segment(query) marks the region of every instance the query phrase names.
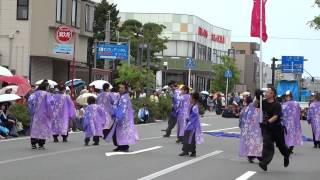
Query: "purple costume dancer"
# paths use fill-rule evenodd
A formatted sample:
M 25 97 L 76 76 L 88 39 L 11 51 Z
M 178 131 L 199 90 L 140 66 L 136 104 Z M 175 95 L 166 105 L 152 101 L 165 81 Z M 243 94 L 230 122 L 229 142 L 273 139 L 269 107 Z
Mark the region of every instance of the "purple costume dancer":
M 314 148 L 320 148 L 320 102 L 318 99 L 312 103 L 311 104 L 308 111 L 307 119 L 309 124 L 311 124 L 313 135 L 314 144 Z
M 247 107 L 244 108 L 240 115 L 240 127 L 241 131 L 240 138 L 240 142 L 239 155 L 242 157 L 248 157 L 249 162 L 253 164 L 253 159 L 257 157 L 261 157 L 262 155 L 263 141 L 259 122 L 260 118 L 259 116 L 260 112 L 259 108 L 256 108 L 255 104 L 254 103 L 250 103 Z
M 177 120 L 177 136 L 178 138 L 177 143 L 179 143 L 183 141 L 183 138 L 186 124 L 186 120 L 188 119 L 190 111 L 190 100 L 189 89 L 187 86 L 183 86 L 181 90 L 182 91 L 180 95 L 180 106 L 178 111 Z
M 100 93 L 97 99 L 97 104 L 101 106 L 104 110 L 106 115 L 106 121 L 105 126 L 103 130 L 104 137 L 105 139 L 113 123 L 113 119 L 111 117 L 114 111 L 115 98 L 113 94 L 114 93 L 109 92 L 109 87 L 111 86 L 107 83 L 106 82 L 103 86 L 103 92 Z
M 96 102 L 95 98 L 91 96 L 91 97 L 88 98 L 88 105 L 85 110 L 83 128 L 84 128 L 85 138 L 85 146 L 88 146 L 88 144 L 90 140 L 91 137 L 93 137 L 94 144 L 92 145 L 99 145 L 99 139 L 102 135 L 103 137 L 103 129 L 105 125 L 106 118 L 105 113 L 102 107 L 94 103 Z
M 44 83 L 40 84 L 36 92 L 33 93 L 28 99 L 28 106 L 31 117 L 30 130 L 31 143 L 32 149 L 36 149 L 38 143 L 39 149 L 44 149 L 44 146 L 46 139 L 50 138 L 52 130 L 51 128 L 52 124 L 53 112 L 52 106 L 53 108 L 53 100 L 50 93 L 47 92 L 49 85 L 47 82 L 42 82 Z
M 124 83 L 119 86 L 120 98 L 119 100 L 113 116 L 115 120 L 111 129 L 105 140 L 107 143 L 111 141 L 112 138 L 113 140 L 113 144 L 118 147 L 113 150 L 116 151 L 122 151 L 127 152 L 129 149 L 129 145 L 131 145 L 135 144 L 138 139 L 137 131 L 136 130 L 134 124 L 134 113 L 130 97 L 128 93 L 128 88 L 127 84 Z
M 53 115 L 52 132 L 54 140 L 54 142 L 59 142 L 58 137 L 60 134 L 63 138 L 63 142 L 67 142 L 68 133 L 69 125 L 69 121 L 73 118 L 74 118 L 76 113 L 74 105 L 69 95 L 64 94 L 65 88 L 66 87 L 62 86 L 58 88 L 60 89 L 61 94 L 57 94 L 53 95 L 54 102 Z
M 170 137 L 172 129 L 173 129 L 177 122 L 177 117 L 180 105 L 180 91 L 176 82 L 170 82 L 171 91 L 172 103 L 172 109 L 168 122 L 168 126 L 166 130 L 163 130 L 167 133 L 162 137 Z
M 193 95 L 192 93 L 190 100 L 192 105 L 191 105 L 185 129 L 184 136 L 182 151 L 184 151 L 178 156 L 185 156 L 189 155 L 189 152 L 191 152 L 191 157 L 197 156 L 196 155 L 196 144 L 201 144 L 205 141 L 204 140 L 201 127 L 198 102 L 199 104 L 200 97 L 199 93 L 194 93 Z
M 292 100 L 292 96 L 291 92 L 286 92 L 286 102 L 282 106 L 282 117 L 283 121 L 282 122 L 286 129 L 285 138 L 286 143 L 292 153 L 294 146 L 299 146 L 303 145 L 302 135 L 301 122 L 300 124 L 301 115 L 301 111 L 300 107 L 298 103 Z

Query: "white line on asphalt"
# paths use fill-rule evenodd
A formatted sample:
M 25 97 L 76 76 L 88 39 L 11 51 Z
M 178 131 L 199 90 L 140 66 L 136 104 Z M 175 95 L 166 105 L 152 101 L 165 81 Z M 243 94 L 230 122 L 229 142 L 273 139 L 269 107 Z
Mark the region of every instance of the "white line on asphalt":
M 201 122 L 201 126 L 204 126 L 202 127 L 207 126 L 212 126 L 210 124 L 202 123 Z
M 184 162 L 170 167 L 165 169 L 152 174 L 138 179 L 139 180 L 149 180 L 154 179 L 161 176 L 177 170 L 184 167 L 192 164 L 202 160 L 210 157 L 213 156 L 217 155 L 223 152 L 223 151 L 218 150 L 213 152 L 212 152 L 208 154 L 204 155 L 194 159 L 187 161 Z
M 144 126 L 156 124 L 158 123 L 147 123 L 145 124 L 138 124 L 134 126 Z
M 144 149 L 136 151 L 130 152 L 108 152 L 104 154 L 107 156 L 122 155 L 128 155 L 137 154 L 145 152 L 151 151 L 162 148 L 162 146 L 155 146 L 155 147 Z
M 236 129 L 240 128 L 238 127 L 230 127 L 232 128 L 227 128 L 214 130 L 202 131 L 205 132 L 216 132 L 229 130 Z
M 257 173 L 253 171 L 249 171 L 245 173 L 241 176 L 235 179 L 236 180 L 247 180 L 248 179 L 255 174 Z
M 49 153 L 46 153 L 38 155 L 28 156 L 19 158 L 4 160 L 0 161 L 0 165 L 3 164 L 14 162 L 26 160 L 42 157 L 56 155 L 71 152 L 84 150 L 88 149 L 97 148 L 96 146 L 93 146 L 89 147 L 84 147 L 74 148 L 66 150 Z M 153 137 L 140 139 L 140 141 L 155 139 L 159 139 L 163 137 L 160 136 L 158 137 Z M 104 144 L 100 146 L 106 146 L 111 144 Z

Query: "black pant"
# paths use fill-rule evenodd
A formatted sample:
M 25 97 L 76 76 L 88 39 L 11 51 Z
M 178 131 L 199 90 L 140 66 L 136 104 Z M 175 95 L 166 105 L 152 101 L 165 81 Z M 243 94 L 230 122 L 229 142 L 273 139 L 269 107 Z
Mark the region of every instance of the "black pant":
M 116 147 L 117 146 L 118 149 L 121 150 L 128 150 L 129 149 L 129 145 L 118 145 L 116 135 L 116 129 L 113 135 L 113 143 Z
M 315 138 L 314 132 L 313 134 L 313 138 L 314 146 L 320 146 L 320 141 L 316 141 Z
M 45 144 L 46 140 L 44 139 L 31 138 L 31 145 L 34 146 L 37 144 L 40 146 L 38 147 L 43 147 Z
M 279 123 L 280 124 L 273 124 L 261 125 L 262 134 L 263 138 L 263 146 L 261 162 L 262 164 L 267 165 L 272 161 L 274 154 L 274 143 L 276 143 L 276 145 L 281 153 L 285 158 L 289 158 L 290 154 L 290 151 L 285 143 L 284 132 L 283 126 Z
M 68 134 L 68 133 L 67 131 L 67 135 L 61 135 L 63 139 L 63 140 L 67 140 Z M 53 135 L 53 138 L 56 139 L 57 139 L 59 135 Z
M 190 152 L 195 153 L 196 151 L 195 132 L 192 136 L 192 131 L 186 130 L 184 134 L 183 143 L 182 151 L 188 153 Z M 193 135 L 191 143 L 189 143 L 189 139 L 191 135 L 192 137 Z
M 98 136 L 93 136 L 93 141 L 96 146 L 97 144 L 98 146 L 99 142 L 100 137 Z M 90 137 L 86 137 L 85 140 L 85 144 L 87 145 L 90 141 Z
M 172 129 L 174 128 L 177 122 L 177 118 L 173 115 L 171 114 L 169 119 L 168 122 L 168 126 L 166 130 L 166 135 L 170 136 L 171 134 Z

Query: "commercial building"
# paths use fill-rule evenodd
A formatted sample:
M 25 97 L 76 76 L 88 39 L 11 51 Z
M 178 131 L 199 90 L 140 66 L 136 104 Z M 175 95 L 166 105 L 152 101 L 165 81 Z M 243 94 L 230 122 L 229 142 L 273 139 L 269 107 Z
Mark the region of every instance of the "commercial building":
M 186 65 L 186 58 L 190 57 L 195 60 L 195 67 L 191 72 L 191 87 L 197 90 L 210 90 L 210 82 L 214 77 L 212 71 L 212 65 L 216 63 L 221 63 L 221 57 L 227 55 L 231 47 L 231 32 L 230 30 L 215 26 L 200 18 L 194 15 L 159 13 L 140 13 L 120 12 L 121 22 L 131 19 L 139 20 L 142 24 L 151 22 L 164 25 L 166 28 L 163 32 L 162 36 L 168 38 L 168 42 L 166 43 L 167 49 L 157 54 L 158 59 L 162 62 L 163 66 L 161 72 L 157 74 L 157 86 L 160 87 L 165 85 L 172 80 L 186 84 L 188 84 L 188 69 Z
M 260 46 L 258 43 L 252 42 L 232 42 L 232 47 L 235 51 L 235 57 L 237 66 L 240 72 L 240 80 L 239 84 L 236 85 L 235 90 L 235 91 L 239 92 L 244 91 L 249 91 L 252 93 L 258 88 L 260 87 L 260 80 L 259 65 L 260 63 L 256 51 L 260 51 Z M 263 80 L 263 87 L 268 87 L 271 83 L 272 85 L 272 72 L 271 67 L 267 64 L 263 62 L 262 64 L 263 68 L 262 78 Z
M 7 67 L 16 74 L 22 75 L 28 77 L 32 83 L 37 80 L 45 78 L 52 79 L 58 81 L 64 81 L 70 79 L 70 67 L 73 56 L 73 48 L 75 45 L 75 54 L 77 70 L 77 77 L 87 80 L 89 74 L 87 53 L 88 51 L 88 38 L 93 36 L 93 25 L 95 5 L 93 2 L 86 0 L 0 0 L 0 64 Z M 56 38 L 56 29 L 61 25 L 72 27 L 73 31 L 72 38 L 65 44 L 61 44 Z

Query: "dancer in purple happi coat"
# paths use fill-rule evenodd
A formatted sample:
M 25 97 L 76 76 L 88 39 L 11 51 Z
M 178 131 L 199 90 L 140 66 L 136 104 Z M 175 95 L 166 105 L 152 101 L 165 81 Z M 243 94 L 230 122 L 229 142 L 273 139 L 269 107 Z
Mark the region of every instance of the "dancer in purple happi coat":
M 113 123 L 113 119 L 111 117 L 114 111 L 114 107 L 115 101 L 116 101 L 112 92 L 110 92 L 110 85 L 107 83 L 106 82 L 103 86 L 103 92 L 100 93 L 97 99 L 97 104 L 101 106 L 104 110 L 106 115 L 106 121 L 105 126 L 103 130 L 104 137 L 105 139 Z
M 239 155 L 242 157 L 247 157 L 249 162 L 253 164 L 255 158 L 260 158 L 262 154 L 263 143 L 261 131 L 259 122 L 260 116 L 259 117 L 260 111 L 260 109 L 256 107 L 256 104 L 252 102 L 251 98 L 247 96 L 245 100 L 244 98 L 244 107 L 241 112 L 240 115 L 240 121 L 239 125 L 241 130 L 240 137 L 240 142 Z
M 60 134 L 63 138 L 63 142 L 67 142 L 68 133 L 69 125 L 69 121 L 73 118 L 74 118 L 76 113 L 74 105 L 69 95 L 65 94 L 66 87 L 63 85 L 59 85 L 59 93 L 54 95 L 53 94 L 54 104 L 53 113 L 52 134 L 53 134 L 54 142 L 59 142 L 58 137 Z
M 105 125 L 106 120 L 106 116 L 104 111 L 102 107 L 96 104 L 96 99 L 92 96 L 91 96 L 87 98 L 88 105 L 85 110 L 83 126 L 85 135 L 85 146 L 89 146 L 90 138 L 93 138 L 93 145 L 99 145 L 99 138 L 103 136 L 103 129 Z
M 168 122 L 168 127 L 163 131 L 167 132 L 162 136 L 166 138 L 170 137 L 172 129 L 173 129 L 177 122 L 177 118 L 180 105 L 180 89 L 178 88 L 178 84 L 175 82 L 173 81 L 169 83 L 171 90 L 170 96 L 172 97 L 172 109 Z
M 307 119 L 309 124 L 311 124 L 313 134 L 314 148 L 320 148 L 320 94 L 317 93 L 314 100 L 310 105 L 308 112 Z
M 184 133 L 185 129 L 186 121 L 189 116 L 190 101 L 189 88 L 190 87 L 184 86 L 181 88 L 180 101 L 180 106 L 178 111 L 177 120 L 177 138 L 178 138 L 176 142 L 178 143 L 183 142 Z
M 112 151 L 119 151 L 128 152 L 129 150 L 129 145 L 131 145 L 135 144 L 138 139 L 138 137 L 136 129 L 134 125 L 134 113 L 130 97 L 128 93 L 128 85 L 127 83 L 123 83 L 119 85 L 119 88 L 120 98 L 118 102 L 115 110 L 113 114 L 113 117 L 115 120 L 111 129 L 105 140 L 107 143 L 111 141 L 112 138 L 115 146 L 118 146 Z
M 49 90 L 49 86 L 48 82 L 44 80 L 39 86 L 37 90 L 28 98 L 28 106 L 31 117 L 30 127 L 30 131 L 31 143 L 32 149 L 37 149 L 37 143 L 39 149 L 45 149 L 44 147 L 46 140 L 47 139 L 51 136 L 52 132 L 51 125 L 52 127 L 53 111 L 53 100 L 51 94 L 47 91 Z
M 195 157 L 196 155 L 196 144 L 201 144 L 205 141 L 204 140 L 201 127 L 199 111 L 199 103 L 200 97 L 199 93 L 194 93 L 191 95 L 190 102 L 190 109 L 184 134 L 183 146 L 182 150 L 183 152 L 178 156 L 188 156 L 191 151 L 190 157 Z
M 291 91 L 287 91 L 285 95 L 285 99 L 286 101 L 282 106 L 282 113 L 283 125 L 284 125 L 286 129 L 285 138 L 286 143 L 292 153 L 295 146 L 299 146 L 303 145 L 302 134 L 301 121 L 300 123 L 301 115 L 301 109 L 299 103 L 293 100 L 293 97 Z

